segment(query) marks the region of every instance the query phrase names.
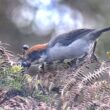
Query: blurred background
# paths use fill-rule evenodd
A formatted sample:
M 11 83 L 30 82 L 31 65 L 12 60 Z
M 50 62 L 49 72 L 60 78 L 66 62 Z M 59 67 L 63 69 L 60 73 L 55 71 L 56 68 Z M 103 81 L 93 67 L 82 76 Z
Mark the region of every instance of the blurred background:
M 19 53 L 21 52 L 21 48 L 23 44 L 28 44 L 31 46 L 38 43 L 43 43 L 48 42 L 50 38 L 59 34 L 70 31 L 71 30 L 82 28 L 101 28 L 110 26 L 110 0 L 0 0 L 0 40 L 1 42 L 10 44 L 9 49 L 15 52 L 15 53 Z M 108 32 L 103 34 L 98 43 L 96 52 L 98 56 L 102 59 L 107 59 L 106 52 L 110 50 L 110 32 Z

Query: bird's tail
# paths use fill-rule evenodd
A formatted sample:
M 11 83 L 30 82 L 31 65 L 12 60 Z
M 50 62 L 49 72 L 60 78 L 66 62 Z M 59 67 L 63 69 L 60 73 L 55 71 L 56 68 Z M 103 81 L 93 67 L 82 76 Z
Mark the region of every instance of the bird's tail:
M 106 27 L 108 28 L 98 29 L 93 31 L 89 34 L 92 34 L 91 39 L 90 37 L 87 39 L 92 40 L 93 40 L 93 41 L 97 39 L 99 36 L 100 38 L 100 36 L 103 32 L 110 31 L 110 27 Z
M 103 32 L 110 31 L 110 27 L 107 27 L 107 28 L 96 30 L 102 33 Z

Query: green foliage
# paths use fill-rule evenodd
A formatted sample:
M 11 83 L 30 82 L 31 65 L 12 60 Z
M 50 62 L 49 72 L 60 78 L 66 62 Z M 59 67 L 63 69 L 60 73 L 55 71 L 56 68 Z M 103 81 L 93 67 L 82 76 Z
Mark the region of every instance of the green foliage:
M 8 88 L 8 89 L 12 88 L 21 89 L 22 85 L 22 82 L 23 78 L 21 74 L 19 73 L 14 74 L 12 70 L 12 67 L 3 67 L 5 68 L 1 71 L 0 72 L 0 87 Z

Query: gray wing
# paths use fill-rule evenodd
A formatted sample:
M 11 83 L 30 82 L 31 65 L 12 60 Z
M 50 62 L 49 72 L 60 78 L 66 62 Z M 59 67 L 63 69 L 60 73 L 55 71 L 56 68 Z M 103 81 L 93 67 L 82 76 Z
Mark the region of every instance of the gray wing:
M 79 29 L 72 31 L 68 33 L 62 34 L 53 38 L 49 41 L 49 47 L 53 47 L 54 46 L 58 43 L 61 45 L 66 46 L 70 44 L 74 41 L 78 39 L 79 38 L 83 37 L 89 33 L 95 30 L 96 29 Z

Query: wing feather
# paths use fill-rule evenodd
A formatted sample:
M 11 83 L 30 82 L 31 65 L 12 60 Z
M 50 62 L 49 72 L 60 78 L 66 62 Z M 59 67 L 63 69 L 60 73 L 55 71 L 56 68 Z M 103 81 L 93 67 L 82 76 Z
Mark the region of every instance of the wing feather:
M 65 34 L 62 34 L 51 39 L 49 43 L 49 47 L 53 47 L 54 46 L 58 43 L 61 45 L 66 46 L 70 44 L 77 39 L 83 37 L 89 33 L 95 30 L 96 29 L 79 29 L 75 30 Z

